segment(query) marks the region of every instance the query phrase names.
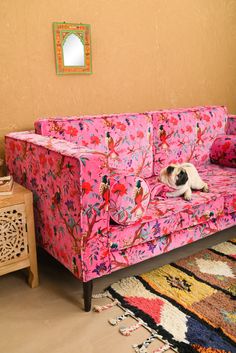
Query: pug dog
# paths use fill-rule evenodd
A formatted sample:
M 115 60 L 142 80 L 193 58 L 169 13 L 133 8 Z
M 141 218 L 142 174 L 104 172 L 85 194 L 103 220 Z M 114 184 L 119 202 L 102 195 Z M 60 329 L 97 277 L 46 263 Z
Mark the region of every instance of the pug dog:
M 176 189 L 176 191 L 167 193 L 167 197 L 175 197 L 183 195 L 185 200 L 190 201 L 192 196 L 192 190 L 201 190 L 204 192 L 209 192 L 208 184 L 204 182 L 199 175 L 197 170 L 193 164 L 189 163 L 184 163 L 182 164 L 172 164 L 165 168 L 160 171 L 160 178 L 161 182 L 172 188 Z

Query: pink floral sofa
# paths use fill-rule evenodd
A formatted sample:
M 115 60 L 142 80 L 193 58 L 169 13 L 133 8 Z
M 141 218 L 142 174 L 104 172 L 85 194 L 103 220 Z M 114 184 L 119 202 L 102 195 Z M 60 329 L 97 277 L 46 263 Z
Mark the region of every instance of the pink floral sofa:
M 83 281 L 84 289 L 85 310 L 89 311 L 91 306 L 92 280 L 205 237 L 236 224 L 236 169 L 218 165 L 217 157 L 210 161 L 213 142 L 220 137 L 235 141 L 236 127 L 236 116 L 228 116 L 225 108 L 216 106 L 185 109 L 156 111 L 133 114 L 38 119 L 35 124 L 35 131 L 10 133 L 6 137 L 6 160 L 9 171 L 17 182 L 33 191 L 36 229 L 38 244 L 72 272 L 78 278 Z M 170 163 L 179 163 L 187 161 L 194 163 L 203 179 L 209 184 L 210 193 L 194 192 L 192 200 L 188 202 L 180 197 L 172 199 L 166 197 L 167 188 L 159 182 L 159 170 Z M 223 143 L 224 158 L 227 158 L 227 147 Z

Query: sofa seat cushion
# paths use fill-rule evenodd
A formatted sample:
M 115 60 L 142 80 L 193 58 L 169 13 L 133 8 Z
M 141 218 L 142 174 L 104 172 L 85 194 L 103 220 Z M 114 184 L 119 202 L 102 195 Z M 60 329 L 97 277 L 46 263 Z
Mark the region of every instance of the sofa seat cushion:
M 112 271 L 126 267 L 137 263 L 158 255 L 165 253 L 174 249 L 196 241 L 204 238 L 212 234 L 220 231 L 227 228 L 231 227 L 236 224 L 236 214 L 231 214 L 229 215 L 224 215 L 220 216 L 215 220 L 210 220 L 206 223 L 194 226 L 187 229 L 174 232 L 167 236 L 162 236 L 151 241 L 136 245 L 135 242 L 133 246 L 126 249 L 121 249 L 117 248 L 117 251 L 111 251 L 111 269 Z M 183 255 L 185 250 L 183 248 Z
M 199 173 L 204 181 L 208 183 L 210 192 L 216 195 L 224 197 L 224 212 L 228 214 L 236 211 L 236 168 L 224 167 L 219 165 L 211 164 L 199 168 Z
M 174 198 L 167 198 L 165 194 L 167 190 L 163 190 L 162 185 L 158 181 L 158 177 L 152 177 L 147 179 L 151 190 L 151 185 L 156 184 L 157 193 L 152 193 L 152 198 L 149 203 L 148 207 L 144 216 L 136 223 L 132 225 L 123 226 L 119 225 L 112 225 L 110 228 L 109 236 L 111 244 L 111 249 L 123 249 L 139 244 L 147 242 L 164 235 L 199 224 L 204 223 L 209 220 L 214 220 L 220 215 L 224 213 L 224 196 L 213 193 L 193 192 L 192 200 L 189 203 L 180 197 Z
M 204 181 L 208 183 L 210 191 L 209 193 L 203 193 L 199 191 L 194 191 L 192 199 L 189 203 L 180 197 L 176 198 L 167 198 L 166 195 L 167 188 L 160 183 L 158 176 L 145 179 L 149 186 L 151 194 L 151 199 L 145 215 L 138 223 L 128 226 L 111 226 L 109 237 L 112 250 L 121 249 L 125 249 L 140 244 L 151 241 L 156 238 L 163 236 L 182 229 L 186 229 L 192 226 L 210 221 L 214 222 L 215 219 L 224 214 L 233 214 L 236 210 L 236 169 L 219 166 L 210 163 L 202 167 L 198 168 L 199 173 Z
M 179 212 L 190 204 L 194 203 L 194 205 L 198 206 L 205 202 L 216 199 L 220 197 L 224 197 L 224 213 L 231 213 L 236 211 L 236 169 L 217 165 L 209 163 L 197 168 L 200 175 L 203 180 L 208 183 L 210 193 L 203 193 L 199 191 L 194 191 L 192 201 L 188 202 L 184 201 L 182 197 L 176 198 L 167 198 L 166 193 L 170 189 L 159 182 L 159 177 L 155 176 L 145 179 L 149 186 L 151 197 L 150 205 L 147 210 L 145 217 L 150 217 L 154 209 L 157 216 L 161 217 L 170 215 L 174 213 Z
M 210 154 L 210 158 L 212 163 L 230 167 L 236 167 L 236 135 L 221 135 L 215 139 L 211 147 Z

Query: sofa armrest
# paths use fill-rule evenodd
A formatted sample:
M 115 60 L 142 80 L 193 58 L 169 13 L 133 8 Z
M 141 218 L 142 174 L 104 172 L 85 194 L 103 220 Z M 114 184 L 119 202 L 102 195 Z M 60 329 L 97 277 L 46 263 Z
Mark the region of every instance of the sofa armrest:
M 18 133 L 12 133 L 6 136 L 6 160 L 7 166 L 15 181 L 25 186 L 33 192 L 37 239 L 40 245 L 74 273 L 79 278 L 85 281 L 97 276 L 98 272 L 109 273 L 110 269 L 109 257 L 107 251 L 108 242 L 107 237 L 109 225 L 108 207 L 109 201 L 109 188 L 107 162 L 107 157 L 101 153 L 83 148 L 74 143 L 42 136 L 31 132 L 22 132 Z M 103 263 L 102 270 L 98 267 Z
M 226 131 L 227 135 L 236 135 L 236 115 L 228 115 L 228 118 L 226 127 Z

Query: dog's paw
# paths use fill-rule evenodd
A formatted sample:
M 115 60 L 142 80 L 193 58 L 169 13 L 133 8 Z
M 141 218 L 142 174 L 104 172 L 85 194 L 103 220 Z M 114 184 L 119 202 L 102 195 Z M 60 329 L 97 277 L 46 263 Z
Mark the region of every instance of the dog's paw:
M 184 193 L 184 200 L 189 201 L 190 201 L 192 197 L 192 193 L 190 189 L 188 190 Z
M 170 192 L 166 192 L 166 196 L 169 197 L 174 197 L 172 193 Z
M 209 188 L 207 184 L 206 183 L 202 190 L 204 192 L 208 193 L 209 192 Z

